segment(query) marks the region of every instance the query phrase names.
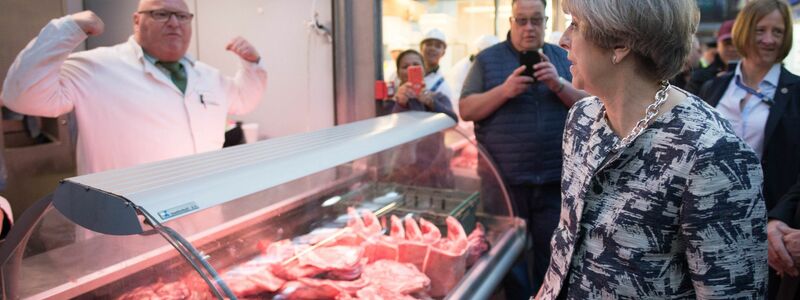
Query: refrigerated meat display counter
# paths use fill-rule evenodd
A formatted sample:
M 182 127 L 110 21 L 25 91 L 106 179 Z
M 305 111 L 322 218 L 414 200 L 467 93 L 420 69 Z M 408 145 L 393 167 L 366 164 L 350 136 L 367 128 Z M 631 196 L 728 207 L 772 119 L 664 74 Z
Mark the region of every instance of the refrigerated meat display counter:
M 18 220 L 0 251 L 4 299 L 196 299 L 399 298 L 487 299 L 525 247 L 525 221 L 512 216 L 513 207 L 494 167 L 481 151 L 475 178 L 460 178 L 450 170 L 453 153 L 447 144 L 465 135 L 453 128 L 455 122 L 443 114 L 404 112 L 312 132 L 274 139 L 171 160 L 64 179 L 53 194 L 32 206 Z

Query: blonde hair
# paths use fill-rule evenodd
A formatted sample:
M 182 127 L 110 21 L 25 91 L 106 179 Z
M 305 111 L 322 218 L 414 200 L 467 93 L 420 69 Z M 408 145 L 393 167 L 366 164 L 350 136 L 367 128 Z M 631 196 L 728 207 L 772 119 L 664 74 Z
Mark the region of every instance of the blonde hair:
M 777 0 L 757 0 L 748 2 L 738 15 L 733 26 L 732 43 L 740 54 L 744 57 L 754 54 L 756 29 L 758 23 L 762 18 L 776 10 L 780 12 L 783 18 L 785 30 L 781 47 L 779 50 L 779 57 L 778 61 L 782 61 L 789 53 L 791 49 L 793 41 L 793 24 L 791 12 L 789 5 L 785 1 Z
M 692 48 L 692 37 L 697 29 L 700 16 L 695 0 L 562 0 L 564 11 L 583 21 L 580 29 L 585 38 L 602 48 L 610 49 L 617 45 L 622 44 L 631 49 L 643 65 L 648 66 L 650 75 L 658 80 L 667 80 L 679 73 Z

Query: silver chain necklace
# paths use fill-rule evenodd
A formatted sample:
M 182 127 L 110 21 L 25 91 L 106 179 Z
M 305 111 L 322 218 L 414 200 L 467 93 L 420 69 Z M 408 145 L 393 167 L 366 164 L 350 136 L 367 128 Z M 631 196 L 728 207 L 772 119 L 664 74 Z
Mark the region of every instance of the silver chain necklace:
M 655 96 L 655 101 L 648 106 L 646 110 L 646 115 L 642 119 L 638 121 L 636 125 L 627 136 L 617 141 L 612 150 L 616 152 L 629 146 L 646 128 L 650 121 L 658 115 L 659 109 L 667 100 L 667 92 L 670 86 L 669 81 L 663 81 L 660 83 L 661 87 L 657 92 Z

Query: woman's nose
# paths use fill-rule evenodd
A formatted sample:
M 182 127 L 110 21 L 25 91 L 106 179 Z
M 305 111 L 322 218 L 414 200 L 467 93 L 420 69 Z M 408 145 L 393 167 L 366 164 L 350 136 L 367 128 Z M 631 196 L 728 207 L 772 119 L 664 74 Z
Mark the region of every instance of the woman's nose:
M 559 46 L 567 50 L 570 50 L 570 39 L 568 33 L 565 32 L 561 37 L 559 40 Z

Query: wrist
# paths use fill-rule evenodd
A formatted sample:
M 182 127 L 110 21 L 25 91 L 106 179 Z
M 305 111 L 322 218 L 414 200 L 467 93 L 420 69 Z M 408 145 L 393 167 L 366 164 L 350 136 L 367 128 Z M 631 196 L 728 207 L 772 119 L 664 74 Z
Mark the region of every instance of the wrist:
M 559 76 L 557 82 L 558 80 L 558 86 L 553 91 L 557 94 L 561 93 L 564 90 L 565 86 L 565 81 L 566 81 L 563 77 Z

